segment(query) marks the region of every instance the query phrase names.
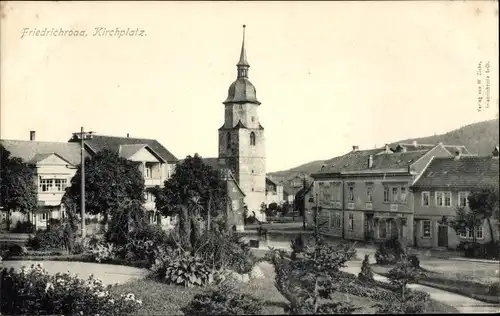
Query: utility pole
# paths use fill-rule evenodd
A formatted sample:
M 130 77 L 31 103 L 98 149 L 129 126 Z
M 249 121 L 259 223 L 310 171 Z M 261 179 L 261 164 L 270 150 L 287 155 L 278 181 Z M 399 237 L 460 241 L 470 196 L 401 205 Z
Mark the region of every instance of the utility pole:
M 304 175 L 303 184 L 303 203 L 302 207 L 303 227 L 304 232 L 306 229 L 306 218 L 305 220 L 306 214 L 305 215 L 306 209 L 306 175 Z
M 79 133 L 74 133 L 74 136 L 79 137 L 80 141 L 81 149 L 80 147 L 81 153 L 81 238 L 83 239 L 86 233 L 85 216 L 85 177 L 84 142 L 85 139 L 90 139 L 93 132 L 84 132 L 84 127 L 82 126 Z

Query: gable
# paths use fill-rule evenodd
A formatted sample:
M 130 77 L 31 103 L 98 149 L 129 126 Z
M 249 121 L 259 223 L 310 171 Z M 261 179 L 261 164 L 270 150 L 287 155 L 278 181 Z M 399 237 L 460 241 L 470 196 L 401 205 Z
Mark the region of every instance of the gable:
M 128 158 L 129 160 L 134 161 L 156 162 L 160 162 L 160 161 L 149 149 L 148 151 L 148 147 L 144 146 Z
M 58 155 L 53 153 L 51 154 L 45 155 L 45 157 L 41 157 L 41 159 L 37 161 L 32 162 L 38 166 L 43 165 L 60 165 L 65 166 L 70 163 L 69 162 Z

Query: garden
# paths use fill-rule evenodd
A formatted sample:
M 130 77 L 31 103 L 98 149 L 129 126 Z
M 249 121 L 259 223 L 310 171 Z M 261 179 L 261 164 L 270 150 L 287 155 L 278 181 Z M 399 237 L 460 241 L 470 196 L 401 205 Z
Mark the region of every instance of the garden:
M 500 280 L 498 274 L 494 275 L 486 275 L 488 271 L 483 271 L 481 277 L 474 276 L 468 271 L 453 273 L 445 273 L 436 268 L 434 272 L 431 267 L 427 269 L 420 267 L 420 262 L 416 255 L 408 254 L 397 239 L 391 239 L 386 242 L 380 244 L 375 254 L 376 264 L 370 265 L 373 272 L 386 277 L 390 276 L 391 270 L 395 267 L 402 256 L 407 256 L 414 269 L 420 272 L 420 277 L 413 282 L 424 285 L 462 295 L 484 302 L 494 304 L 500 303 L 499 294 L 500 296 Z
M 2 268 L 0 309 L 3 315 L 138 315 L 159 314 L 164 315 L 317 314 L 388 313 L 424 313 L 457 312 L 454 308 L 434 301 L 425 293 L 408 289 L 407 284 L 418 282 L 423 276 L 415 264 L 417 258 L 408 256 L 402 251 L 393 262 L 394 266 L 388 273 L 390 283 L 377 282 L 366 257 L 359 276 L 341 271 L 356 255 L 355 245 L 345 242 L 325 242 L 315 228 L 313 243 L 307 243 L 301 235 L 290 237 L 290 251 L 270 249 L 262 256 L 257 257 L 250 246 L 232 229 L 227 210 L 227 191 L 217 171 L 204 164 L 199 156 L 187 157 L 164 186 L 148 189 L 155 197 L 156 209 L 165 216 L 178 215 L 178 222 L 173 230 L 165 231 L 161 226 L 149 223 L 144 207 L 144 180 L 136 166 L 112 153 L 105 151 L 85 161 L 88 183 L 86 187 L 87 211 L 95 215 L 100 214 L 104 217 L 102 234 L 90 234 L 84 238 L 78 237 L 78 229 L 80 169 L 76 174 L 63 199 L 67 215 L 64 221 L 50 225 L 48 230 L 35 232 L 24 245 L 12 244 L 0 250 L 3 260 L 41 260 L 78 261 L 132 266 L 146 270 L 148 277 L 118 285 L 107 285 L 92 276 L 85 281 L 70 273 L 50 274 L 39 265 L 34 265 L 17 270 Z M 115 185 L 109 185 L 109 178 L 118 179 Z

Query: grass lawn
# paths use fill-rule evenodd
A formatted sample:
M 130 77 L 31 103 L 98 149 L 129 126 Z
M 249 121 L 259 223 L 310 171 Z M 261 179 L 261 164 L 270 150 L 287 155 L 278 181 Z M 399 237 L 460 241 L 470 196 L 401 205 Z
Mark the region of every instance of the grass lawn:
M 489 284 L 469 280 L 460 276 L 460 274 L 448 274 L 428 271 L 424 270 L 426 277 L 418 282 L 419 284 L 443 290 L 462 295 L 488 303 L 496 304 L 500 303 L 500 299 L 498 295 L 500 285 L 497 284 L 497 293 L 489 292 Z M 374 264 L 372 267 L 373 272 L 388 277 L 388 272 L 393 266 L 382 266 Z
M 201 293 L 204 289 L 196 288 L 186 288 L 178 286 L 162 284 L 152 280 L 143 279 L 119 285 L 113 288 L 114 292 L 120 294 L 134 293 L 137 297 L 143 301 L 141 309 L 137 311 L 135 315 L 129 315 L 127 316 L 152 315 L 182 315 L 181 308 L 190 302 L 190 301 L 197 293 Z M 269 263 L 261 263 L 260 266 L 265 276 L 263 279 L 253 280 L 246 284 L 239 284 L 238 287 L 242 292 L 253 296 L 263 301 L 264 305 L 263 315 L 277 315 L 284 314 L 284 309 L 287 304 L 286 300 L 276 289 L 274 285 L 274 269 Z M 354 305 L 363 308 L 356 313 L 373 314 L 376 310 L 372 306 L 378 302 L 368 298 L 338 292 L 334 294 L 333 299 L 337 301 L 351 301 Z M 459 311 L 452 307 L 432 300 L 428 306 L 428 313 L 454 313 Z

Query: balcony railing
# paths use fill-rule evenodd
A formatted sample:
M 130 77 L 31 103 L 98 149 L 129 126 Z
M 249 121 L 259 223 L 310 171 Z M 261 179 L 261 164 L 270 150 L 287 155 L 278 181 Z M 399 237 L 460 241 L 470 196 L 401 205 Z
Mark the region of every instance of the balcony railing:
M 145 181 L 145 186 L 149 186 L 162 185 L 163 183 L 161 178 L 146 178 Z
M 354 209 L 354 203 L 352 202 L 350 203 L 348 203 L 347 206 L 348 209 Z

